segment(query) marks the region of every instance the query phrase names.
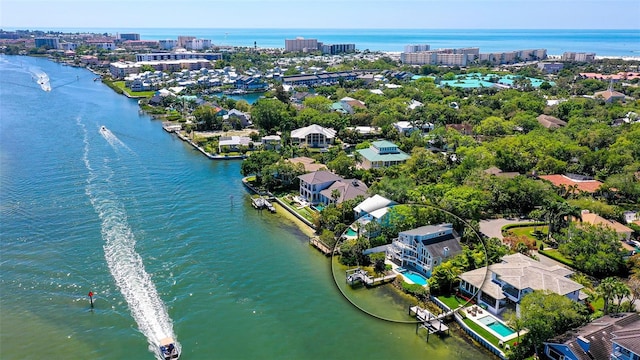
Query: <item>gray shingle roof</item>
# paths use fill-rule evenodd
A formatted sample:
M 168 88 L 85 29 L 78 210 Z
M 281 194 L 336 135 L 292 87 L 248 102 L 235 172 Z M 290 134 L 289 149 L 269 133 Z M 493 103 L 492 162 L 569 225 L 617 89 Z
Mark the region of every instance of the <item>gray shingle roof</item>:
M 318 171 L 298 176 L 299 179 L 307 183 L 312 184 L 319 184 L 326 183 L 331 181 L 335 181 L 342 180 L 340 176 L 328 171 Z

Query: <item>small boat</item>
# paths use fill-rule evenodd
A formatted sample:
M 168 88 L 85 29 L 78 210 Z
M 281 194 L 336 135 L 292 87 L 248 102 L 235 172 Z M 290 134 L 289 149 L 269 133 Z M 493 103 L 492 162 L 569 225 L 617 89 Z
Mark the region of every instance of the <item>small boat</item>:
M 175 346 L 175 342 L 172 338 L 168 337 L 160 340 L 160 344 L 158 348 L 161 358 L 167 360 L 175 359 L 179 359 L 180 354 L 179 353 L 179 349 Z
M 107 130 L 107 129 L 104 125 L 100 127 L 100 132 L 106 132 Z

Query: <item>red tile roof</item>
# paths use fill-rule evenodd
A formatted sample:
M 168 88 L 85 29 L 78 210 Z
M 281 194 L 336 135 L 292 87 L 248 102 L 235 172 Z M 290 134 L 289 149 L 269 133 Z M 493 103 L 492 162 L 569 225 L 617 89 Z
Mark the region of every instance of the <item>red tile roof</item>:
M 588 180 L 576 181 L 563 175 L 544 175 L 538 176 L 542 179 L 544 179 L 550 182 L 555 186 L 565 186 L 578 185 L 578 190 L 585 192 L 592 193 L 598 190 L 602 184 L 602 182 L 595 180 Z

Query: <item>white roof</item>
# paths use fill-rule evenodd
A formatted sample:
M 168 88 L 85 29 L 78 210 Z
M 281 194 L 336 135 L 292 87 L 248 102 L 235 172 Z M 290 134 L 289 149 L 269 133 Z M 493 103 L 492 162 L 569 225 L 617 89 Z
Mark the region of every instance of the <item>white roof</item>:
M 219 141 L 219 146 L 232 145 L 248 145 L 251 141 L 250 137 L 232 136 L 230 137 L 221 137 Z
M 327 138 L 334 138 L 336 134 L 336 131 L 330 128 L 325 128 L 316 124 L 312 124 L 312 125 L 294 130 L 291 133 L 291 138 L 306 138 L 307 135 L 315 133 L 319 133 L 323 134 Z
M 358 213 L 364 212 L 373 215 L 372 213 L 376 210 L 382 209 L 394 204 L 395 202 L 379 195 L 375 193 L 375 195 L 366 199 L 354 208 L 354 211 Z

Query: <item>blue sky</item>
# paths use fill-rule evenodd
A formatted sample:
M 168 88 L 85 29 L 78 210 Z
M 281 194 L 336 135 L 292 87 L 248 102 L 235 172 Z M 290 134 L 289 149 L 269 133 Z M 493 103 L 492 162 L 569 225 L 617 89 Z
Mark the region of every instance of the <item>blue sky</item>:
M 55 28 L 372 28 L 485 29 L 640 29 L 640 0 L 408 0 L 109 0 L 0 0 L 0 28 L 42 29 Z

